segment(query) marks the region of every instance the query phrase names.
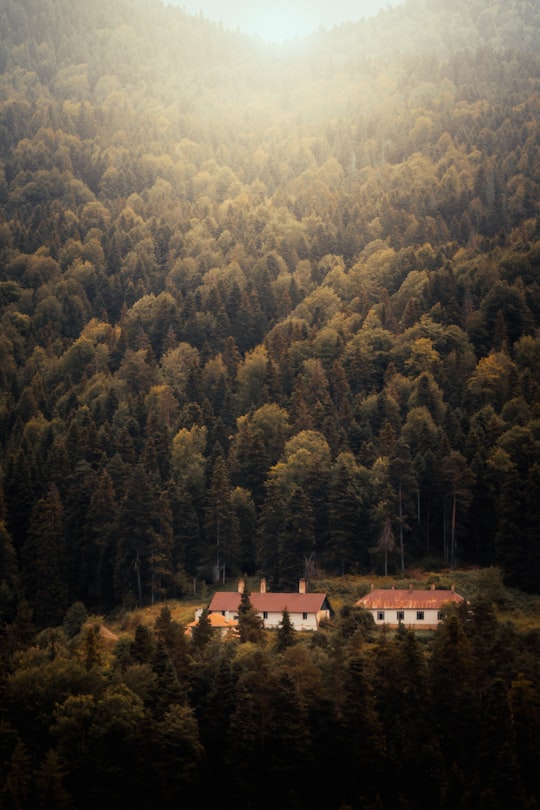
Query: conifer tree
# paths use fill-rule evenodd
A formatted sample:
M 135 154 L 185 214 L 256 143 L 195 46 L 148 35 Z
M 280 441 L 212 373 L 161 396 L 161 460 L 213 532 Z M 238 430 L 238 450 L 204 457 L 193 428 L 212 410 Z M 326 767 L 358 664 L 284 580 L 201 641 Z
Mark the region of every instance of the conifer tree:
M 59 755 L 55 750 L 50 749 L 41 763 L 35 777 L 37 800 L 37 809 L 42 810 L 49 810 L 53 807 L 57 810 L 72 810 L 74 803 L 64 784 L 66 772 Z
M 158 722 L 155 735 L 156 750 L 153 756 L 160 779 L 160 793 L 165 806 L 170 807 L 186 805 L 191 806 L 192 797 L 198 795 L 197 773 L 203 761 L 204 751 L 200 741 L 197 719 L 192 708 L 186 705 L 172 704 L 165 712 Z
M 478 714 L 477 689 L 475 666 L 472 646 L 464 631 L 461 621 L 456 615 L 451 615 L 438 626 L 432 647 L 432 653 L 429 664 L 429 682 L 432 718 L 441 750 L 448 766 L 454 763 L 459 767 L 473 769 L 475 762 L 477 739 L 475 731 Z
M 315 545 L 315 521 L 311 501 L 300 486 L 295 486 L 291 492 L 287 493 L 288 497 L 284 507 L 283 522 L 280 533 L 278 545 L 279 567 L 279 586 L 283 591 L 291 590 L 296 584 L 304 569 L 305 561 L 313 553 Z
M 225 566 L 234 566 L 238 555 L 236 546 L 237 534 L 236 522 L 231 500 L 232 491 L 229 472 L 220 446 L 212 471 L 207 500 L 205 526 L 208 550 L 211 554 L 214 547 L 216 561 L 217 575 L 221 578 Z
M 14 547 L 4 521 L 0 519 L 0 622 L 5 621 L 11 618 L 15 608 L 18 586 L 18 563 Z
M 155 638 L 152 630 L 143 624 L 138 624 L 135 630 L 134 636 L 130 648 L 130 652 L 133 659 L 140 664 L 151 663 L 155 648 Z
M 279 652 L 283 652 L 295 643 L 295 631 L 291 621 L 288 609 L 285 607 L 282 613 L 282 618 L 279 624 L 277 635 L 277 648 Z
M 20 740 L 18 740 L 9 760 L 6 776 L 2 791 L 0 795 L 8 808 L 13 806 L 16 810 L 26 808 L 31 806 L 32 795 L 33 791 L 33 777 L 31 759 L 30 753 L 26 745 Z
M 88 602 L 89 606 L 105 609 L 111 607 L 114 603 L 114 555 L 119 511 L 113 482 L 109 473 L 105 468 L 99 477 L 96 488 L 91 498 L 88 510 L 85 531 L 86 544 L 84 549 L 89 577 L 88 586 Z
M 202 650 L 210 641 L 214 632 L 209 617 L 209 613 L 206 607 L 202 612 L 192 631 L 192 646 L 198 650 Z
M 157 677 L 157 681 L 152 698 L 153 707 L 156 717 L 161 717 L 175 704 L 183 704 L 185 697 L 185 691 L 181 686 L 165 644 L 163 641 L 158 641 L 153 655 L 151 665 L 153 671 Z
M 369 562 L 367 551 L 368 547 L 368 516 L 366 506 L 368 483 L 367 471 L 357 465 L 352 453 L 342 451 L 337 458 L 331 474 L 329 488 L 329 516 L 330 534 L 326 558 L 343 574 L 355 564 L 359 564 L 364 568 Z
M 177 677 L 182 678 L 186 672 L 187 668 L 187 643 L 184 629 L 177 621 L 173 620 L 169 606 L 165 605 L 161 609 L 159 614 L 154 624 L 154 630 L 158 643 L 162 643 L 165 647 L 175 670 Z
M 64 532 L 64 512 L 58 489 L 53 483 L 47 492 L 37 503 L 32 513 L 28 535 L 22 554 L 22 570 L 24 590 L 29 602 L 32 606 L 35 619 L 38 625 L 46 626 L 60 623 L 67 607 L 68 591 L 65 573 L 66 546 Z
M 244 580 L 244 586 L 241 595 L 238 611 L 238 630 L 240 641 L 243 643 L 247 642 L 258 643 L 264 638 L 263 631 L 263 621 L 253 606 L 250 597 L 251 595 L 246 580 Z
M 150 595 L 149 566 L 151 555 L 151 540 L 156 527 L 156 505 L 155 492 L 143 466 L 139 462 L 133 471 L 120 507 L 115 564 L 115 578 L 116 596 L 142 605 L 146 596 Z

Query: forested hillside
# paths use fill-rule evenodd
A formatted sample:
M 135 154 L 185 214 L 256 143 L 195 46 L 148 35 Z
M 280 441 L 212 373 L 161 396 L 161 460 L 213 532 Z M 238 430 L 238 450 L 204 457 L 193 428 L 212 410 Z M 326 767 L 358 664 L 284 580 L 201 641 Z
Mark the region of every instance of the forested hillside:
M 540 800 L 539 637 L 527 616 L 540 584 L 540 9 L 536 0 L 416 0 L 290 46 L 268 46 L 153 0 L 0 0 L 0 810 L 203 808 L 371 810 L 535 810 Z M 189 640 L 164 601 L 189 596 L 204 581 L 266 576 L 271 589 L 294 590 L 301 575 L 333 578 L 342 588 L 352 575 L 385 571 L 397 577 L 428 568 L 449 586 L 458 566 L 478 582 L 462 606 L 430 634 L 380 631 L 348 598 L 316 634 L 293 634 L 285 612 L 279 631 L 262 633 L 247 609 L 251 632 L 224 642 L 212 637 L 205 614 Z M 115 615 L 118 639 L 104 632 L 95 614 Z M 144 623 L 130 608 L 154 602 L 155 621 Z M 518 628 L 497 614 L 511 603 L 524 621 Z
M 386 552 L 391 571 L 418 565 L 499 565 L 509 585 L 535 591 L 540 581 L 540 233 L 537 220 L 540 191 L 540 10 L 535 0 L 446 2 L 415 0 L 366 20 L 318 34 L 295 48 L 265 46 L 154 0 L 0 0 L 0 399 L 1 441 L 0 618 L 12 622 L 18 603 L 29 602 L 37 627 L 59 624 L 75 600 L 99 612 L 186 594 L 194 579 L 262 573 L 276 590 L 291 588 L 307 567 L 334 573 L 381 570 Z

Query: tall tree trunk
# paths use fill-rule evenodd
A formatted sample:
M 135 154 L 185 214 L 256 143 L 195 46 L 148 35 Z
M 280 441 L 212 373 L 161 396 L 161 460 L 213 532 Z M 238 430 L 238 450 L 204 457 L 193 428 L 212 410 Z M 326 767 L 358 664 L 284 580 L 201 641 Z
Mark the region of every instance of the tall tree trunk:
M 456 565 L 456 558 L 455 535 L 456 524 L 457 504 L 457 497 L 454 493 L 452 505 L 451 528 L 451 537 L 450 560 L 450 565 L 451 569 L 454 569 Z
M 142 585 L 141 572 L 141 567 L 139 554 L 137 554 L 135 562 L 136 577 L 137 583 L 137 590 L 139 607 L 142 607 L 143 601 Z
M 406 572 L 405 571 L 404 546 L 403 519 L 402 500 L 402 485 L 400 479 L 399 486 L 399 526 L 400 546 L 401 568 L 402 573 Z

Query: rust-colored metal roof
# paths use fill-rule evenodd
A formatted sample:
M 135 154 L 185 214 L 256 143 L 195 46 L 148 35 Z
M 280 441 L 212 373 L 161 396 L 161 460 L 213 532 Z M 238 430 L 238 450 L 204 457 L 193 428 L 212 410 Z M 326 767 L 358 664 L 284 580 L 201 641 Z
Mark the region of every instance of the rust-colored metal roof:
M 272 592 L 262 593 L 256 592 L 249 595 L 253 607 L 257 612 L 282 613 L 285 607 L 289 613 L 302 613 L 315 614 L 321 610 L 329 608 L 325 593 L 276 593 Z M 241 597 L 240 592 L 216 592 L 213 597 L 208 609 L 210 613 L 226 611 L 233 613 L 237 613 Z
M 439 610 L 443 604 L 450 602 L 458 603 L 463 601 L 463 597 L 452 590 L 439 590 L 433 589 L 425 590 L 393 589 L 375 589 L 361 599 L 357 601 L 355 605 L 371 609 L 434 609 Z

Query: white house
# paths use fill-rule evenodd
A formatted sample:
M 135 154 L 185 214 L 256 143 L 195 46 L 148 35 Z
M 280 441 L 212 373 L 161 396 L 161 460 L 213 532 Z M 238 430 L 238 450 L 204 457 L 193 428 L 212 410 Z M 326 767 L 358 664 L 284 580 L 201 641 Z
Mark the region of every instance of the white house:
M 331 609 L 326 594 L 322 593 L 306 593 L 305 580 L 300 580 L 298 593 L 275 593 L 266 591 L 266 581 L 262 578 L 260 592 L 254 592 L 250 594 L 251 604 L 263 621 L 265 628 L 277 628 L 282 621 L 284 609 L 288 611 L 291 623 L 295 630 L 317 630 L 322 618 L 330 618 Z M 244 585 L 241 579 L 237 591 L 215 593 L 208 608 L 210 615 L 218 613 L 228 619 L 236 619 Z
M 459 603 L 463 602 L 463 597 L 455 592 L 454 586 L 449 590 L 437 590 L 433 584 L 429 590 L 402 589 L 374 589 L 364 597 L 357 601 L 356 605 L 370 610 L 377 625 L 397 626 L 401 623 L 409 627 L 431 629 L 437 626 L 441 619 L 444 606 L 453 603 Z

